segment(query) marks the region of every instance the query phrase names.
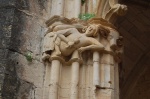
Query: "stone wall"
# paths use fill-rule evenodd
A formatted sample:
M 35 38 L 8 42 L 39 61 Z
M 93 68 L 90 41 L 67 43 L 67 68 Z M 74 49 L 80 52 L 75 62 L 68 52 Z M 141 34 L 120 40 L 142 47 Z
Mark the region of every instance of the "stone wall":
M 1 0 L 0 3 L 0 56 L 0 97 L 3 99 L 28 99 L 26 98 L 33 99 L 41 99 L 42 93 L 42 88 L 44 72 L 44 68 L 43 64 L 40 59 L 41 55 L 41 48 L 42 38 L 44 34 L 45 29 L 44 28 L 44 21 L 45 21 L 44 17 L 47 16 L 42 12 L 46 11 L 45 7 L 46 7 L 47 0 Z M 31 60 L 27 60 L 27 58 L 26 54 L 33 54 L 31 55 L 33 58 L 31 62 Z
M 4 80 L 4 79 L 6 72 L 5 70 L 7 66 L 7 59 L 9 51 L 8 49 L 10 44 L 11 37 L 11 33 L 13 21 L 14 11 L 15 10 L 13 6 L 15 2 L 12 0 L 11 1 L 7 0 L 8 1 L 3 0 L 1 1 L 0 2 L 0 33 L 1 31 L 0 36 L 0 59 L 1 57 L 0 62 L 0 96 L 2 99 L 2 92 L 4 91 L 2 91 Z M 16 82 L 15 76 L 14 79 L 9 78 L 13 81 L 13 83 L 17 83 Z M 8 77 L 8 76 L 11 77 L 8 74 L 7 79 Z M 15 74 L 14 71 L 13 73 Z M 14 87 L 16 87 L 15 85 Z

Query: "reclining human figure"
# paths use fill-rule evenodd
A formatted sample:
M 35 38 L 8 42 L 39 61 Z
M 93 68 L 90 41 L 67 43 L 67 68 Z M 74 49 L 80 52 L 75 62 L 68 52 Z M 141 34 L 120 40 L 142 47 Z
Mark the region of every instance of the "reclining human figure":
M 90 24 L 92 25 L 88 26 L 85 32 L 86 33 L 80 33 L 76 28 L 72 28 L 61 30 L 54 32 L 48 33 L 48 35 L 52 36 L 50 37 L 55 37 L 55 39 L 53 38 L 54 39 L 52 43 L 54 43 L 54 48 L 49 50 L 45 50 L 45 52 L 43 56 L 46 57 L 47 54 L 50 54 L 49 52 L 52 52 L 51 55 L 57 56 L 58 55 L 68 56 L 72 54 L 75 50 L 78 50 L 80 53 L 86 50 L 93 50 L 100 51 L 104 50 L 104 46 L 97 40 L 94 38 L 92 37 L 96 37 L 99 31 L 99 25 L 94 24 Z

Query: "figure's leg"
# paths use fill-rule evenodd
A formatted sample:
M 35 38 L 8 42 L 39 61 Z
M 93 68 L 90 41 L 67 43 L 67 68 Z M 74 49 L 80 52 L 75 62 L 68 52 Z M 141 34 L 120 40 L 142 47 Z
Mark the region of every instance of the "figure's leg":
M 55 55 L 59 56 L 60 54 L 61 56 L 61 52 L 59 47 L 61 42 L 60 38 L 58 37 L 56 37 L 56 39 L 54 43 L 55 43 L 54 46 L 55 50 L 54 51 Z
M 89 45 L 84 47 L 80 47 L 78 50 L 79 50 L 79 53 L 83 53 L 81 52 L 88 50 L 102 51 L 104 50 L 104 46 L 97 40 L 91 37 L 87 37 L 86 40 L 88 41 L 85 41 L 89 43 Z
M 71 41 L 66 37 L 72 34 L 76 34 L 74 33 L 79 34 L 78 30 L 74 28 L 68 28 L 70 29 L 66 29 L 55 32 L 59 38 L 67 44 L 68 44 L 68 47 L 71 47 L 75 44 L 79 43 L 79 42 L 78 38 L 77 40 L 71 40 Z
M 53 31 L 56 31 L 54 32 L 61 30 L 72 28 L 76 28 L 72 25 L 66 25 L 62 24 L 64 25 L 58 25 L 54 27 Z
M 101 51 L 105 49 L 104 48 L 102 44 L 101 46 L 95 45 L 88 45 L 90 46 L 82 47 L 81 46 L 78 50 L 80 54 L 81 53 L 84 51 L 89 50 Z
M 67 38 L 63 35 L 62 34 L 58 34 L 58 37 L 68 45 L 69 46 L 66 48 L 72 47 L 75 43 L 75 42 L 67 40 L 69 39 Z

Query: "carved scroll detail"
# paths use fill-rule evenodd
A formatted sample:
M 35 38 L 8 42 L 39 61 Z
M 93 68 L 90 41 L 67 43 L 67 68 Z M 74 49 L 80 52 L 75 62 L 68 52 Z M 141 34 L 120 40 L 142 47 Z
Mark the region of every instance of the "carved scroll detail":
M 114 14 L 116 14 L 120 16 L 122 16 L 126 14 L 127 10 L 127 6 L 126 5 L 116 4 L 112 6 L 110 10 L 106 13 L 105 18 L 107 20 L 108 20 L 112 17 L 113 17 Z

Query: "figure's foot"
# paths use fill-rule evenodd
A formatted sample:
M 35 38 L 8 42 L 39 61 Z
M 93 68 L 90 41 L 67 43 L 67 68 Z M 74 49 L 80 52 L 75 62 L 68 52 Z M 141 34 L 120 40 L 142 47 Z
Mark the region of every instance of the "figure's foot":
M 112 54 L 113 52 L 113 51 L 109 49 L 105 49 L 101 51 L 105 52 L 103 53 Z
M 84 50 L 83 46 L 82 48 L 81 46 L 78 50 L 79 54 L 83 54 L 82 53 Z
M 55 45 L 55 50 L 53 51 L 54 53 L 54 55 L 59 56 L 61 55 L 60 49 L 58 45 Z
M 61 54 L 60 50 L 59 52 L 58 50 L 55 54 L 57 55 L 55 56 L 60 56 Z
M 60 56 L 61 54 L 60 50 L 58 49 L 54 51 L 53 51 L 51 55 L 54 56 Z
M 51 57 L 60 57 L 61 56 L 61 52 L 57 51 L 53 51 L 51 55 Z

